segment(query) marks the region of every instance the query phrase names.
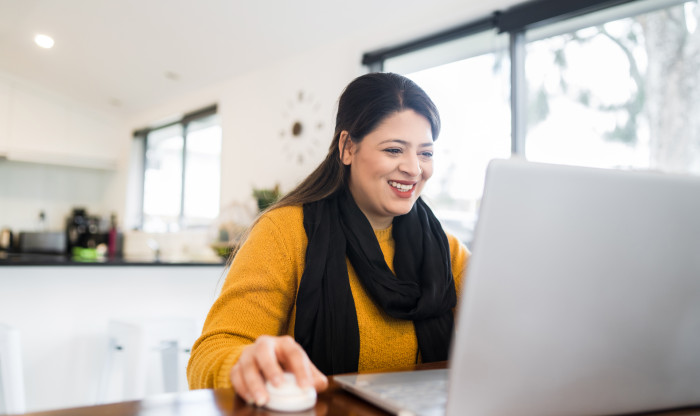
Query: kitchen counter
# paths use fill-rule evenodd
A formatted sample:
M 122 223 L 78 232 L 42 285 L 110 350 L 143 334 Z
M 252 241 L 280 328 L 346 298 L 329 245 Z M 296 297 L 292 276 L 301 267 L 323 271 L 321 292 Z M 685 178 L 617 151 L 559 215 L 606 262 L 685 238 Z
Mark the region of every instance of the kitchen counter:
M 225 260 L 211 261 L 150 261 L 141 259 L 109 258 L 88 261 L 82 260 L 75 260 L 68 255 L 54 254 L 18 253 L 0 251 L 0 267 L 5 266 L 79 266 L 83 265 L 98 266 L 217 266 L 221 267 L 225 264 Z

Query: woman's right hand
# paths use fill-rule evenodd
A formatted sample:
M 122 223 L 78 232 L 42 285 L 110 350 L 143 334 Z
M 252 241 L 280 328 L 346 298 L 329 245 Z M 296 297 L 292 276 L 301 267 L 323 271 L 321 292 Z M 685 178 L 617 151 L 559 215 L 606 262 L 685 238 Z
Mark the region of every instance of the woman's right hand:
M 313 387 L 319 392 L 327 389 L 328 383 L 326 376 L 317 369 L 301 346 L 291 336 L 269 336 L 265 335 L 257 338 L 254 343 L 244 348 L 237 362 L 231 370 L 230 375 L 231 382 L 236 394 L 243 398 L 246 402 L 260 406 L 266 404 L 269 398 L 265 384 L 268 380 L 275 386 L 281 385 L 283 381 L 283 372 L 290 372 L 294 374 L 300 388 Z

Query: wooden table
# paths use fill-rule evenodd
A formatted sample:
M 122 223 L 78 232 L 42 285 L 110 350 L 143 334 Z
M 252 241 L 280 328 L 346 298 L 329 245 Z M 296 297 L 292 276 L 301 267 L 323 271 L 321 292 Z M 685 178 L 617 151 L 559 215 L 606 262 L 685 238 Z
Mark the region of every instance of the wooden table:
M 24 416 L 167 416 L 230 416 L 281 416 L 285 415 L 308 416 L 386 416 L 390 414 L 344 391 L 331 377 L 329 387 L 326 391 L 319 394 L 317 403 L 314 409 L 299 413 L 284 413 L 274 412 L 248 405 L 229 389 L 211 390 L 196 390 L 183 393 L 153 396 L 142 400 L 68 409 L 31 413 Z M 671 416 L 700 416 L 700 407 L 692 409 L 679 410 L 668 412 L 646 413 L 644 415 Z M 444 368 L 445 363 L 420 365 L 419 369 Z

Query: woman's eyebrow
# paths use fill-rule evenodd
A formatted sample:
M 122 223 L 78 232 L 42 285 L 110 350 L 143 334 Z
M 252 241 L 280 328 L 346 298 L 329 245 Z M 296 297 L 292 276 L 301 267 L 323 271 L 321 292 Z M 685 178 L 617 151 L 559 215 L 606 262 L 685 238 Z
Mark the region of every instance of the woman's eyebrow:
M 407 146 L 410 144 L 408 141 L 400 139 L 389 139 L 383 141 L 379 143 L 381 145 L 389 143 L 395 143 Z M 429 147 L 434 145 L 435 144 L 431 141 L 432 142 L 427 142 L 419 144 L 418 147 Z

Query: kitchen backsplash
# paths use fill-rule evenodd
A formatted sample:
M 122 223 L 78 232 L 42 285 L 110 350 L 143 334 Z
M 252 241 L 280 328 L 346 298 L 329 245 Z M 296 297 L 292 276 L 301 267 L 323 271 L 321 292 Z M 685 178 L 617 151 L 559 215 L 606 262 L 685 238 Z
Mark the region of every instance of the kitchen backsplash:
M 46 214 L 43 225 L 44 230 L 52 231 L 64 230 L 66 221 L 75 206 L 85 207 L 92 214 L 107 218 L 115 209 L 107 201 L 106 190 L 112 179 L 113 173 L 97 170 L 7 161 L 0 161 L 0 228 L 8 227 L 15 231 L 38 231 L 41 227 L 39 216 L 42 211 Z

